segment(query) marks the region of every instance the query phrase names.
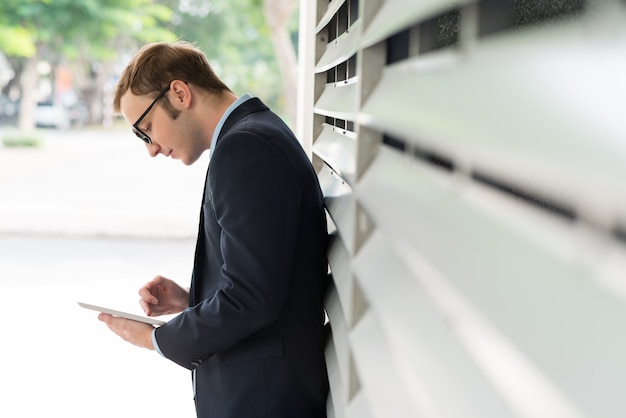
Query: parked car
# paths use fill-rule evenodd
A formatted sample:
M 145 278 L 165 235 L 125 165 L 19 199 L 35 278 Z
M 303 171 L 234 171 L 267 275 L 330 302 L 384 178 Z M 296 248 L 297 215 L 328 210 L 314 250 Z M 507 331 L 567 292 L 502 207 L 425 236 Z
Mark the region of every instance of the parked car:
M 71 120 L 69 111 L 62 106 L 49 102 L 44 102 L 42 103 L 38 103 L 35 112 L 35 122 L 38 127 L 50 127 L 60 129 L 65 129 L 70 127 Z

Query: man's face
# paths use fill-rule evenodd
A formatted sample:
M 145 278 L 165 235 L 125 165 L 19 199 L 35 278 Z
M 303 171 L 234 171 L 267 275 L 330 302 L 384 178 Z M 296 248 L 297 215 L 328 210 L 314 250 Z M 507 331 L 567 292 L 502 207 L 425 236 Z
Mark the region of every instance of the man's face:
M 142 139 L 150 155 L 154 157 L 160 154 L 174 159 L 178 159 L 186 165 L 190 165 L 198 159 L 204 150 L 198 147 L 191 130 L 185 112 L 181 112 L 178 118 L 173 119 L 165 110 L 161 104 L 165 100 L 169 100 L 169 95 L 174 95 L 171 90 L 165 91 L 155 99 L 145 96 L 136 96 L 129 90 L 122 97 L 120 103 L 121 112 L 128 123 L 132 125 L 137 135 Z

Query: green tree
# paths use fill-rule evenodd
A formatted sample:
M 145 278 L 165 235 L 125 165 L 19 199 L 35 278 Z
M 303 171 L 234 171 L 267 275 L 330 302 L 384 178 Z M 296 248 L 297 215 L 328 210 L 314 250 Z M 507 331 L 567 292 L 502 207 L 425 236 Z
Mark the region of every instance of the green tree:
M 126 57 L 131 55 L 142 45 L 148 42 L 163 41 L 172 41 L 176 39 L 176 35 L 165 27 L 173 15 L 173 11 L 168 7 L 153 0 L 132 0 L 105 5 L 101 4 L 101 12 L 102 19 L 97 30 L 92 29 L 88 37 L 79 39 L 75 44 L 64 49 L 64 55 L 70 59 L 76 84 L 89 105 L 92 122 L 100 123 L 104 114 L 113 110 L 111 106 L 105 108 L 103 98 L 105 86 L 110 84 L 112 80 L 116 75 L 115 67 Z
M 110 80 L 116 66 L 133 54 L 143 43 L 155 41 L 170 41 L 177 38 L 194 42 L 204 51 L 220 76 L 238 93 L 249 91 L 263 98 L 267 103 L 290 121 L 294 122 L 296 90 L 295 48 L 292 39 L 298 26 L 293 11 L 298 0 L 21 0 L 1 0 L 0 5 L 0 49 L 11 59 L 21 92 L 20 128 L 33 127 L 33 116 L 36 98 L 34 94 L 38 81 L 37 64 L 43 60 L 53 64 L 64 63 L 71 66 L 73 75 L 85 98 L 89 101 L 92 115 L 102 115 L 102 88 Z
M 19 78 L 21 94 L 19 124 L 20 129 L 31 129 L 34 125 L 34 111 L 37 99 L 35 94 L 39 76 L 36 66 L 43 60 L 55 64 L 66 58 L 91 62 L 114 62 L 116 56 L 113 52 L 119 50 L 120 45 L 130 43 L 134 40 L 145 41 L 173 38 L 173 34 L 162 28 L 162 23 L 168 20 L 172 14 L 170 9 L 151 0 L 3 0 L 0 5 L 0 48 L 6 55 L 15 57 L 18 62 L 16 74 Z M 106 70 L 111 64 L 99 67 Z
M 193 42 L 205 52 L 216 71 L 236 93 L 248 91 L 261 97 L 274 109 L 290 120 L 294 118 L 296 87 L 295 76 L 296 68 L 295 49 L 291 37 L 297 26 L 293 6 L 288 10 L 282 6 L 277 9 L 264 4 L 274 4 L 276 0 L 161 0 L 167 5 L 176 11 L 169 27 L 181 39 Z M 297 0 L 286 0 L 293 5 L 297 5 Z M 276 9 L 280 16 L 271 15 Z M 285 0 L 278 0 L 282 4 Z

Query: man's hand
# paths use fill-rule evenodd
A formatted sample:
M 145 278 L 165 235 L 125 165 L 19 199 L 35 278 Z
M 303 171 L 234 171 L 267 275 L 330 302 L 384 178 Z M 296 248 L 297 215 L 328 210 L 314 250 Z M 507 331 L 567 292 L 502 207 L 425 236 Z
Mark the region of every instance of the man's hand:
M 173 281 L 161 276 L 156 276 L 153 280 L 144 285 L 139 291 L 140 299 L 139 303 L 147 316 L 155 316 L 167 314 L 173 314 L 181 312 L 188 307 L 189 299 L 189 294 L 188 290 L 183 288 Z
M 152 337 L 153 326 L 143 323 L 102 313 L 100 313 L 97 318 L 103 322 L 116 334 L 126 341 L 131 343 L 137 346 L 153 350 L 154 348 Z

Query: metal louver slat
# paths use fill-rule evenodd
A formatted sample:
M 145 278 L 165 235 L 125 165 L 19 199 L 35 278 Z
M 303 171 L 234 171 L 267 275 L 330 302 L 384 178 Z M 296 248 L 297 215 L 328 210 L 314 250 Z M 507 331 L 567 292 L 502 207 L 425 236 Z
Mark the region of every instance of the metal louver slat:
M 620 111 L 626 91 L 626 56 L 614 53 L 615 48 L 626 49 L 626 34 L 608 41 L 599 30 L 582 30 L 572 23 L 514 33 L 483 41 L 477 45 L 470 60 L 446 53 L 427 59 L 417 59 L 387 68 L 359 114 L 358 123 L 396 135 L 424 147 L 439 150 L 467 172 L 478 171 L 572 206 L 579 217 L 608 229 L 626 218 L 626 190 L 621 179 L 626 178 L 626 148 L 625 144 L 626 130 Z M 586 198 L 581 200 L 581 190 L 585 190 Z M 540 94 L 551 89 L 552 95 Z
M 326 162 L 336 172 L 350 184 L 353 184 L 356 172 L 356 140 L 344 134 L 337 132 L 338 128 L 328 125 L 324 125 L 322 131 L 313 144 L 313 152 Z
M 322 94 L 314 106 L 315 113 L 336 118 L 348 120 L 353 120 L 356 118 L 358 85 L 353 82 L 349 83 L 327 84 L 326 85 Z
M 353 324 L 353 314 L 352 316 L 353 306 L 352 296 L 353 290 L 351 272 L 350 256 L 340 236 L 331 241 L 328 253 L 329 264 L 331 268 L 335 290 L 339 299 L 340 305 L 343 310 L 343 316 L 348 324 Z
M 315 72 L 320 73 L 326 71 L 331 68 L 336 66 L 341 63 L 346 61 L 357 52 L 359 44 L 362 24 L 360 20 L 357 20 L 349 29 L 348 31 L 342 34 L 337 38 L 329 43 L 323 54 L 315 66 Z
M 326 346 L 325 354 L 330 390 L 327 401 L 327 418 L 334 417 L 346 417 L 345 407 L 346 408 L 345 396 L 343 391 L 341 377 L 337 360 L 336 352 L 334 344 L 331 343 Z
M 359 322 L 351 332 L 350 337 L 351 344 L 354 348 L 354 353 L 357 370 L 363 381 L 362 390 L 366 396 L 371 416 L 377 418 L 412 418 L 416 416 L 416 409 L 413 403 L 414 398 L 403 385 L 398 374 L 397 369 L 389 367 L 389 362 L 380 359 L 393 359 L 393 353 L 388 348 L 384 329 L 381 328 L 373 312 L 368 312 Z
M 349 253 L 353 255 L 355 248 L 354 240 L 350 238 L 355 236 L 355 226 L 351 219 L 356 209 L 352 194 L 352 189 L 335 173 L 327 166 L 323 166 L 318 175 L 320 186 L 325 197 L 327 209 L 337 229 L 341 235 Z
M 373 418 L 371 408 L 363 391 L 361 391 L 353 398 L 348 406 L 347 418 Z
M 327 25 L 345 2 L 347 0 L 334 0 L 329 3 L 327 8 L 324 14 L 318 23 L 315 29 L 315 33 L 317 33 Z
M 339 297 L 335 289 L 331 287 L 325 302 L 326 310 L 332 325 L 332 336 L 336 365 L 338 369 L 334 376 L 334 387 L 339 391 L 335 393 L 336 401 L 345 403 L 349 392 L 350 358 L 350 352 L 348 340 L 349 327 L 345 318 Z
M 626 337 L 614 333 L 626 319 L 626 301 L 604 282 L 604 256 L 592 258 L 586 253 L 594 248 L 585 239 L 576 239 L 576 230 L 556 227 L 543 233 L 564 245 L 571 245 L 569 253 L 556 251 L 522 230 L 535 228 L 531 217 L 518 219 L 513 212 L 492 216 L 499 208 L 490 201 L 491 213 L 465 199 L 466 191 L 453 191 L 437 181 L 433 181 L 423 169 L 406 163 L 406 158 L 392 151 L 382 150 L 356 188 L 355 193 L 361 205 L 371 216 L 381 234 L 389 235 L 389 241 L 407 243 L 396 247 L 407 265 L 413 265 L 413 254 L 418 254 L 429 263 L 455 292 L 462 295 L 497 332 L 493 333 L 476 332 L 474 339 L 468 337 L 466 344 L 474 347 L 473 356 L 513 405 L 550 405 L 561 413 L 550 416 L 577 416 L 578 409 L 596 411 L 602 416 L 620 416 L 609 412 L 626 410 L 626 401 L 597 388 L 590 377 L 597 374 L 605 377 L 604 387 L 626 387 L 626 365 L 620 360 L 626 348 Z M 473 346 L 481 336 L 511 342 L 497 345 L 504 358 L 522 359 L 492 368 L 489 353 L 494 344 Z M 517 388 L 508 381 L 508 375 L 524 376 Z M 412 274 L 422 284 L 424 276 L 418 268 Z M 361 285 L 367 295 L 368 283 L 360 280 Z M 546 226 L 559 221 L 546 217 Z M 467 316 L 457 316 L 460 327 Z M 452 302 L 450 312 L 457 312 L 453 308 L 462 305 Z M 579 325 L 584 322 L 586 332 L 580 332 Z M 526 223 L 514 228 L 514 222 Z M 523 397 L 518 387 L 525 387 Z M 622 249 L 621 258 L 626 257 L 626 251 Z M 580 258 L 583 253 L 587 256 L 584 262 Z M 599 240 L 596 252 L 603 244 Z M 470 321 L 469 329 L 476 326 Z
M 455 333 L 459 319 L 441 311 L 436 301 L 432 300 L 427 289 L 413 277 L 414 272 L 408 268 L 396 249 L 395 238 L 386 236 L 382 230 L 375 233 L 355 258 L 355 272 L 370 303 L 370 307 L 385 337 L 391 357 L 379 359 L 390 369 L 394 369 L 399 378 L 394 387 L 401 388 L 411 394 L 416 416 L 442 416 L 459 417 L 471 410 L 473 416 L 515 416 L 512 409 L 493 386 L 488 374 L 483 371 Z M 357 368 L 368 366 L 357 364 Z M 456 401 L 448 402 L 452 397 Z

